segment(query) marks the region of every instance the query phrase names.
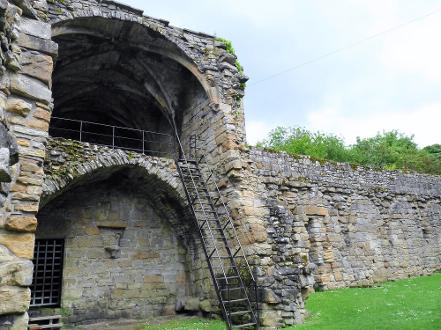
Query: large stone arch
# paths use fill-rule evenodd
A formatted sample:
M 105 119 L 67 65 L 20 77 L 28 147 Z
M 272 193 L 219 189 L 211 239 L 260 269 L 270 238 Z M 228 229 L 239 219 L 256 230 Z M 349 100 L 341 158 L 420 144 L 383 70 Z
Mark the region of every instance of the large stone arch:
M 209 97 L 210 102 L 215 103 L 219 103 L 219 90 L 221 87 L 217 85 L 216 81 L 210 81 L 204 73 L 206 69 L 200 60 L 192 58 L 196 55 L 187 46 L 174 38 L 164 30 L 155 25 L 147 24 L 141 19 L 134 20 L 131 16 L 118 17 L 116 10 L 109 13 L 98 12 L 98 15 L 93 15 L 89 12 L 81 12 L 76 14 L 74 18 L 66 19 L 56 19 L 51 21 L 52 27 L 52 37 L 57 37 L 68 34 L 70 35 L 83 34 L 95 37 L 106 37 L 106 35 L 97 31 L 92 31 L 88 29 L 76 26 L 69 26 L 71 23 L 85 21 L 89 19 L 95 20 L 100 19 L 106 20 L 107 22 L 118 21 L 138 26 L 142 29 L 152 31 L 163 38 L 162 44 L 158 45 L 140 43 L 135 45 L 143 50 L 163 56 L 177 62 L 191 72 L 198 80 Z
M 63 33 L 61 26 L 70 21 L 95 18 L 122 22 L 154 31 L 176 46 L 178 54 L 160 51 L 151 47 L 147 50 L 177 63 L 191 73 L 209 96 L 208 104 L 202 104 L 188 119 L 188 132 L 200 135 L 206 142 L 207 160 L 217 167 L 217 172 L 223 175 L 226 169 L 235 164 L 245 140 L 242 101 L 243 91 L 240 84 L 247 79 L 235 66 L 235 56 L 227 53 L 224 45 L 211 36 L 171 26 L 165 21 L 145 16 L 139 11 L 109 0 L 79 0 L 43 1 L 7 1 L 7 11 L 14 19 L 6 30 L 18 32 L 9 39 L 14 56 L 8 64 L 8 79 L 11 83 L 2 99 L 7 105 L 6 121 L 15 138 L 19 141 L 20 169 L 13 171 L 7 218 L 4 228 L 0 234 L 0 244 L 8 248 L 8 253 L 21 258 L 32 259 L 40 198 L 45 193 L 42 208 L 58 197 L 81 185 L 84 176 L 80 179 L 82 173 L 96 174 L 111 171 L 95 164 L 96 158 L 89 153 L 90 158 L 78 163 L 75 155 L 63 166 L 60 158 L 54 163 L 44 156 L 49 141 L 49 152 L 57 153 L 51 146 L 52 141 L 48 136 L 49 125 L 54 121 L 54 105 L 51 97 L 53 65 L 57 58 L 57 45 L 51 38 L 51 27 L 56 25 L 59 32 Z M 0 318 L 0 322 L 12 322 L 19 327 L 27 322 L 27 312 L 29 305 L 29 289 L 32 267 L 26 267 L 26 281 L 11 284 L 11 301 L 10 315 Z M 126 160 L 134 162 L 115 163 L 112 168 L 142 168 L 128 152 Z M 97 169 L 96 172 L 86 170 L 83 166 Z
M 172 314 L 182 311 L 197 312 L 203 305 L 206 311 L 211 310 L 214 294 L 208 285 L 209 275 L 198 234 L 197 226 L 188 211 L 185 196 L 173 161 L 166 159 L 141 155 L 134 153 L 59 139 L 50 141 L 46 166 L 46 177 L 40 210 L 37 216 L 39 223 L 36 234 L 36 240 L 63 239 L 65 246 L 61 302 L 60 306 L 69 315 L 64 319 L 68 323 L 76 324 L 101 319 L 126 318 L 146 318 Z M 117 247 L 107 242 L 118 234 Z M 44 313 L 42 309 L 31 312 L 33 316 Z
M 48 203 L 50 200 L 63 193 L 68 189 L 79 184 L 90 176 L 99 173 L 99 169 L 105 175 L 123 167 L 138 167 L 144 169 L 147 175 L 155 176 L 160 181 L 169 186 L 177 195 L 184 205 L 185 195 L 182 184 L 178 175 L 175 162 L 171 159 L 148 156 L 142 154 L 83 143 L 61 139 L 51 139 L 49 142 L 47 157 L 45 164 L 45 180 L 43 184 L 42 199 L 40 207 Z
M 122 11 L 121 7 L 112 9 L 101 4 L 94 4 L 92 8 L 85 10 L 73 10 L 69 12 L 63 12 L 52 16 L 50 22 L 53 28 L 53 37 L 63 33 L 83 33 L 90 34 L 91 32 L 80 28 L 74 29 L 62 25 L 68 22 L 76 19 L 87 18 L 101 18 L 111 20 L 118 20 L 126 22 L 135 23 L 160 34 L 166 40 L 173 44 L 180 53 L 167 52 L 158 47 L 148 47 L 148 50 L 168 57 L 178 62 L 184 66 L 196 76 L 206 91 L 212 101 L 217 103 L 219 99 L 219 93 L 217 89 L 222 87 L 216 85 L 213 81 L 209 82 L 207 78 L 203 73 L 207 70 L 199 54 L 193 50 L 175 33 L 170 30 L 168 22 L 161 20 L 157 22 L 142 16 L 142 11 L 135 10 L 131 13 Z M 199 37 L 209 40 L 214 46 L 214 41 L 211 36 L 199 33 Z M 147 48 L 145 44 L 143 48 Z
M 197 135 L 206 142 L 203 146 L 207 161 L 218 166 L 226 166 L 233 158 L 237 158 L 240 146 L 245 143 L 244 121 L 242 97 L 244 93 L 243 84 L 248 78 L 235 67 L 236 57 L 226 51 L 225 45 L 214 37 L 206 34 L 172 26 L 167 21 L 146 16 L 141 11 L 113 1 L 99 1 L 68 0 L 61 2 L 54 2 L 48 3 L 49 11 L 48 16 L 55 38 L 67 33 L 75 35 L 88 34 L 92 36 L 103 36 L 99 31 L 94 31 L 72 23 L 90 20 L 106 20 L 106 22 L 118 22 L 127 26 L 135 26 L 136 31 L 148 31 L 159 37 L 155 44 L 142 42 L 142 33 L 134 33 L 130 35 L 136 39 L 132 44 L 146 52 L 160 56 L 178 64 L 187 70 L 195 78 L 208 98 L 202 102 L 194 104 L 187 117 L 182 119 L 184 128 L 181 133 L 181 140 L 186 148 L 190 135 Z M 159 97 L 163 106 L 168 109 L 173 102 Z M 57 94 L 54 88 L 55 105 L 57 109 Z M 157 88 L 157 95 L 162 94 L 161 88 Z M 227 149 L 233 152 L 226 153 Z M 151 93 L 153 88 L 148 88 Z

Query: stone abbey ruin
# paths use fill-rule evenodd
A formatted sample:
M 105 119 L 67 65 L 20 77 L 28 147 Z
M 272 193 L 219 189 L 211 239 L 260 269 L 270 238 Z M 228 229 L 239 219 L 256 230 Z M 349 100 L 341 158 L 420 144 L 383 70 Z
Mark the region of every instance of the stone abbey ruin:
M 226 51 L 225 45 L 211 36 L 171 26 L 168 22 L 146 16 L 140 11 L 110 0 L 0 0 L 0 70 L 0 329 L 27 329 L 29 323 L 55 329 L 57 322 L 74 325 L 112 319 L 144 319 L 180 313 L 221 314 L 231 329 L 273 329 L 302 322 L 305 316 L 304 301 L 313 290 L 369 285 L 387 280 L 432 273 L 441 269 L 441 178 L 433 176 L 395 172 L 383 172 L 265 152 L 245 145 L 242 87 L 247 78 L 235 67 L 236 57 Z

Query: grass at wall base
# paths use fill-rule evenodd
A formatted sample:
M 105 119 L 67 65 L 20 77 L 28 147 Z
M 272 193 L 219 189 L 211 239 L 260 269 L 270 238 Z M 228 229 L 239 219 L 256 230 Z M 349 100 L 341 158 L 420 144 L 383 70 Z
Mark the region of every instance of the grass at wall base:
M 384 283 L 372 288 L 354 288 L 331 291 L 319 292 L 312 294 L 306 303 L 306 308 L 310 314 L 305 324 L 285 329 L 291 330 L 318 330 L 322 329 L 333 330 L 441 330 L 441 272 L 430 276 L 419 277 Z M 193 318 L 172 320 L 161 324 L 146 325 L 143 330 L 225 330 L 224 322 L 217 320 L 205 320 Z

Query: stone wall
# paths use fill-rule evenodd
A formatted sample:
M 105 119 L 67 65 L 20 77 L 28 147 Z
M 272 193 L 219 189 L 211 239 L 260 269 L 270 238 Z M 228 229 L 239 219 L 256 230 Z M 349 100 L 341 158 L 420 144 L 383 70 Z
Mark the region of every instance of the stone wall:
M 37 238 L 66 238 L 65 269 L 63 279 L 62 312 L 69 315 L 64 322 L 74 323 L 116 318 L 145 318 L 182 312 L 202 312 L 207 313 L 217 311 L 217 303 L 195 222 L 189 214 L 184 193 L 174 161 L 70 140 L 49 138 L 48 142 L 42 200 L 38 220 Z M 121 234 L 116 260 L 105 250 L 106 238 L 111 233 Z
M 178 205 L 167 205 L 168 209 L 163 210 L 143 193 L 143 189 L 136 189 L 137 184 L 127 177 L 134 170 L 124 169 L 103 181 L 83 185 L 64 194 L 51 202 L 41 210 L 38 217 L 39 225 L 35 238 L 65 238 L 65 257 L 63 271 L 62 307 L 65 318 L 63 323 L 74 323 L 118 318 L 131 319 L 144 319 L 159 316 L 172 315 L 181 310 L 192 308 L 198 310 L 200 305 L 193 307 L 188 305 L 189 301 L 197 298 L 201 306 L 207 305 L 203 300 L 210 292 L 203 292 L 200 281 L 204 268 L 204 256 L 200 253 L 196 235 L 182 236 L 182 226 L 177 230 L 171 225 L 184 219 L 169 219 L 163 215 L 183 217 L 184 212 L 180 215 L 173 211 L 178 209 Z
M 226 173 L 237 166 L 237 160 L 246 143 L 244 125 L 244 115 L 242 98 L 245 93 L 241 86 L 248 79 L 243 73 L 239 72 L 235 65 L 236 57 L 226 51 L 225 45 L 213 36 L 174 26 L 167 21 L 150 17 L 137 10 L 113 1 L 79 0 L 65 0 L 48 3 L 48 17 L 56 33 L 60 32 L 65 24 L 75 20 L 97 19 L 116 20 L 128 23 L 138 24 L 148 31 L 158 34 L 155 40 L 156 44 L 173 43 L 174 49 L 171 58 L 177 61 L 193 74 L 204 89 L 205 95 L 194 95 L 194 101 L 186 107 L 176 109 L 172 106 L 168 106 L 176 115 L 175 119 L 179 118 L 182 124 L 180 137 L 184 148 L 188 154 L 188 143 L 191 135 L 197 135 L 200 139 L 201 154 L 205 154 L 205 159 L 221 177 Z M 144 44 L 134 36 L 134 40 L 146 49 L 155 51 L 155 45 Z M 235 199 L 234 186 L 226 192 L 230 199 Z M 161 81 L 166 88 L 169 84 L 173 85 L 173 81 Z
M 27 318 L 26 311 L 29 305 L 29 288 L 32 270 L 31 261 L 34 244 L 34 234 L 37 224 L 36 217 L 43 188 L 43 162 L 48 128 L 53 106 L 51 95 L 53 69 L 58 45 L 51 40 L 51 26 L 77 18 L 98 18 L 128 22 L 133 22 L 160 34 L 182 52 L 175 58 L 197 77 L 207 94 L 204 98 L 195 97 L 203 102 L 187 111 L 182 134 L 185 146 L 190 132 L 204 134 L 210 144 L 207 158 L 214 164 L 219 164 L 221 174 L 223 165 L 228 164 L 245 142 L 243 112 L 241 98 L 243 94 L 239 84 L 247 79 L 234 66 L 235 57 L 227 53 L 224 45 L 208 35 L 174 27 L 164 20 L 143 16 L 141 11 L 110 1 L 84 1 L 2 0 L 0 4 L 2 43 L 1 61 L 2 65 L 0 103 L 2 127 L 12 135 L 9 141 L 18 142 L 19 162 L 16 166 L 6 158 L 2 163 L 2 180 L 12 181 L 2 185 L 0 236 L 2 251 L 1 271 L 11 276 L 19 271 L 11 270 L 10 262 L 14 269 L 24 266 L 25 280 L 8 280 L 7 285 L 2 282 L 1 300 L 10 302 L 0 312 L 2 325 L 7 328 L 24 328 Z M 69 181 L 66 171 L 66 177 L 50 182 L 52 189 Z M 12 146 L 9 154 L 14 155 Z
M 57 48 L 51 41 L 50 25 L 40 21 L 41 10 L 34 8 L 28 0 L 19 1 L 15 0 L 8 1 L 2 0 L 0 4 L 0 35 L 1 39 L 0 62 L 0 177 L 1 184 L 0 203 L 0 329 L 25 329 L 27 324 L 30 292 L 28 288 L 32 280 L 32 261 L 36 220 L 43 180 L 43 163 L 49 118 L 52 107 L 50 86 L 53 61 Z M 37 6 L 37 1 L 32 2 Z
M 150 176 L 156 176 L 167 195 L 182 205 L 183 194 L 171 160 L 151 158 L 89 145 L 85 147 L 74 143 L 60 145 L 52 141 L 43 173 L 43 167 L 52 107 L 52 73 L 58 45 L 51 40 L 51 32 L 60 33 L 74 20 L 104 20 L 119 21 L 119 27 L 137 23 L 137 31 L 149 30 L 160 47 L 136 39 L 130 40 L 151 51 L 162 52 L 181 65 L 195 77 L 204 93 L 196 92 L 186 107 L 175 109 L 173 99 L 174 82 L 158 80 L 168 101 L 169 114 L 180 114 L 182 140 L 187 151 L 187 143 L 191 134 L 197 134 L 202 141 L 200 155 L 216 172 L 219 185 L 236 222 L 246 224 L 240 233 L 262 286 L 262 328 L 271 328 L 302 322 L 304 315 L 304 299 L 313 288 L 331 288 L 371 284 L 378 281 L 428 273 L 440 268 L 440 181 L 437 177 L 389 172 L 379 172 L 343 165 L 321 164 L 305 159 L 296 159 L 254 150 L 246 151 L 241 85 L 247 78 L 234 67 L 235 56 L 227 53 L 224 46 L 212 36 L 171 26 L 167 21 L 146 16 L 140 11 L 112 1 L 78 0 L 51 1 L 39 0 L 0 0 L 0 184 L 0 329 L 25 329 L 32 276 L 32 258 L 38 210 L 85 184 L 91 184 L 90 177 L 101 181 L 123 168 L 141 168 Z M 211 282 L 206 275 L 200 275 L 197 299 L 210 297 Z M 191 231 L 182 221 L 173 224 L 178 236 Z M 164 213 L 160 219 L 172 219 Z M 179 251 L 175 244 L 169 251 Z M 164 204 L 167 199 L 154 201 Z
M 283 154 L 275 154 L 253 149 L 243 155 L 244 170 L 235 174 L 239 186 L 243 185 L 241 199 L 230 203 L 233 209 L 246 211 L 255 222 L 261 238 L 251 249 L 260 257 L 253 261 L 259 271 L 259 282 L 264 286 L 262 308 L 263 322 L 268 328 L 301 322 L 303 318 L 303 302 L 312 289 L 330 289 L 355 286 L 368 286 L 377 282 L 433 273 L 441 268 L 441 177 L 397 172 L 381 172 L 345 164 L 321 163 L 304 157 L 296 158 Z

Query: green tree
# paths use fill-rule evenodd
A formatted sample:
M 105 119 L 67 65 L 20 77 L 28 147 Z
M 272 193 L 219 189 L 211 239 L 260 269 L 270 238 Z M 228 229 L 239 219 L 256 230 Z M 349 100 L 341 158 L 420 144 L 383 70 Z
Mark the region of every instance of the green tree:
M 436 159 L 437 159 L 441 160 L 441 144 L 436 144 L 428 146 L 423 149 L 425 151 L 429 154 Z
M 384 132 L 373 137 L 364 139 L 358 138 L 356 144 L 351 147 L 352 162 L 353 161 L 358 164 L 389 169 L 395 169 L 400 168 L 402 169 L 413 168 L 417 165 L 420 151 L 418 149 L 417 145 L 414 141 L 412 136 L 407 136 L 396 131 L 391 131 L 389 132 Z
M 367 138 L 357 138 L 356 144 L 349 146 L 345 146 L 344 141 L 340 138 L 334 135 L 317 132 L 311 132 L 305 129 L 299 128 L 290 128 L 278 127 L 270 133 L 268 139 L 258 144 L 258 146 L 276 151 L 283 151 L 293 155 L 307 155 L 318 159 L 342 162 L 348 162 L 365 166 L 390 170 L 401 169 L 433 174 L 441 174 L 441 145 L 437 144 L 420 149 L 415 142 L 413 136 L 408 136 L 395 130 L 387 132 L 380 133 L 373 137 Z
M 278 127 L 270 133 L 269 139 L 259 144 L 260 146 L 277 151 L 284 151 L 291 154 L 295 154 L 308 155 L 312 157 L 325 160 L 346 161 L 348 157 L 346 148 L 342 139 L 336 136 L 319 132 L 311 132 L 305 129 L 299 128 L 288 128 Z

